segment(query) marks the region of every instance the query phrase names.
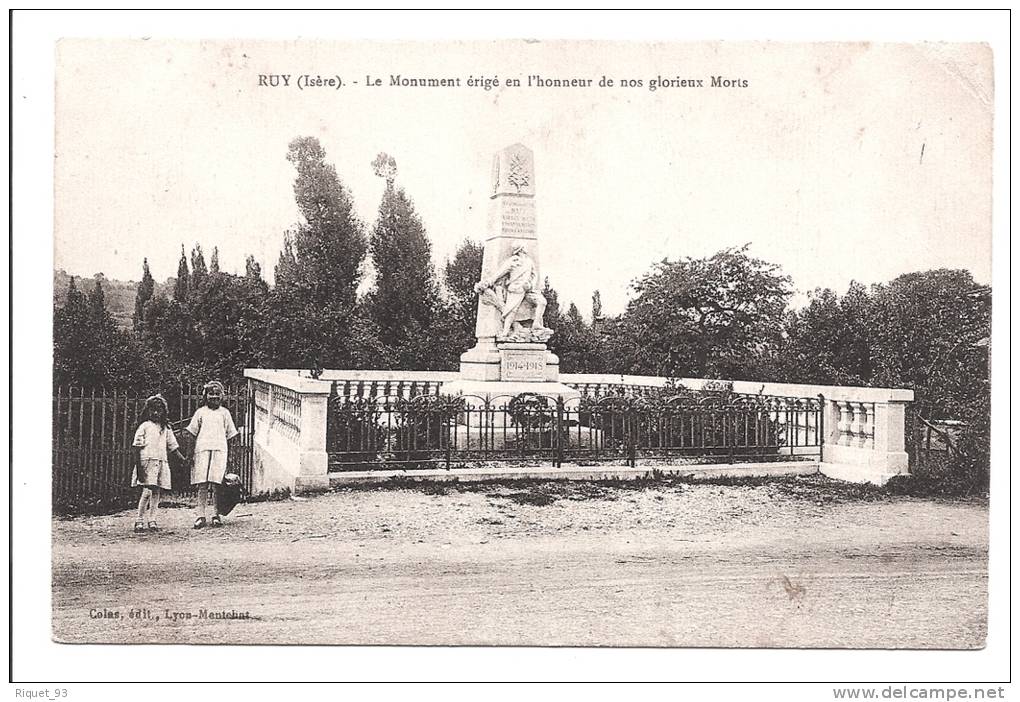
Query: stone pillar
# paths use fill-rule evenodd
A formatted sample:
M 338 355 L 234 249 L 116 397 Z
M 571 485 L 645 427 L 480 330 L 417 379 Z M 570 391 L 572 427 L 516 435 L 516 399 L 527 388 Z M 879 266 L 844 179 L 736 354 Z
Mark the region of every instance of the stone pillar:
M 909 459 L 905 449 L 905 424 L 907 403 L 891 401 L 883 403 L 876 403 L 874 419 L 874 437 L 873 450 L 884 457 L 887 473 L 904 473 L 908 472 Z
M 328 394 L 313 394 L 301 393 L 301 412 L 299 442 L 299 467 L 295 488 L 296 492 L 302 492 L 326 489 L 329 487 L 328 470 L 328 455 L 326 449 L 327 410 Z
M 255 491 L 260 493 L 283 489 L 289 489 L 296 493 L 326 489 L 329 485 L 326 444 L 328 399 L 332 388 L 331 382 L 304 377 L 298 372 L 263 369 L 245 369 L 245 375 L 256 388 L 256 402 L 263 405 L 265 412 L 256 409 L 253 446 L 254 454 Z
M 841 414 L 840 407 L 838 402 L 827 398 L 822 399 L 822 410 L 823 430 L 825 434 L 821 439 L 822 445 L 834 445 L 838 444 L 841 434 Z

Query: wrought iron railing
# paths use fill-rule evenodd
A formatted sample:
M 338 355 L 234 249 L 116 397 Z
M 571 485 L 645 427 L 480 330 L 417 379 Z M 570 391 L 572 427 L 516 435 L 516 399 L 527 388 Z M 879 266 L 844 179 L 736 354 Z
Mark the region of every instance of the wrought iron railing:
M 337 394 L 330 397 L 327 414 L 327 449 L 331 471 L 360 470 L 387 467 L 417 468 L 466 466 L 488 461 L 590 462 L 624 461 L 633 466 L 639 458 L 667 458 L 717 462 L 794 459 L 819 455 L 822 438 L 822 401 L 812 399 L 722 394 L 686 395 L 669 398 L 621 396 L 584 397 L 571 400 L 529 394 L 493 397 L 425 395 L 362 397 Z

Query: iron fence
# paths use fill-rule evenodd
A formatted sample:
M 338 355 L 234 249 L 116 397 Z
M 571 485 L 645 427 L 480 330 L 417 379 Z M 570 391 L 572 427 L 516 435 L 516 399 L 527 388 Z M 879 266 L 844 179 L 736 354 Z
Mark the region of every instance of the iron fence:
M 111 388 L 58 387 L 52 399 L 52 498 L 54 510 L 58 512 L 127 508 L 137 501 L 138 491 L 130 487 L 134 455 L 132 444 L 135 431 L 143 419 L 146 395 L 134 391 Z M 223 404 L 231 413 L 241 435 L 240 440 L 228 454 L 228 471 L 239 474 L 246 489 L 251 490 L 253 477 L 252 454 L 253 415 L 248 387 L 243 385 L 224 387 Z M 190 457 L 194 442 L 184 428 L 202 401 L 200 385 L 185 381 L 161 391 L 168 402 L 170 424 L 185 456 Z M 171 458 L 173 492 L 180 497 L 193 493 L 190 483 L 190 464 L 179 464 Z
M 327 448 L 331 471 L 360 470 L 388 467 L 414 468 L 453 467 L 489 461 L 540 461 L 558 466 L 565 462 L 625 461 L 632 466 L 644 458 L 684 458 L 724 462 L 794 459 L 819 455 L 822 438 L 822 407 L 821 400 L 756 396 L 713 395 L 650 399 L 638 396 L 583 397 L 573 400 L 530 394 L 496 397 L 424 395 L 360 397 L 335 394 L 330 398 L 327 415 Z

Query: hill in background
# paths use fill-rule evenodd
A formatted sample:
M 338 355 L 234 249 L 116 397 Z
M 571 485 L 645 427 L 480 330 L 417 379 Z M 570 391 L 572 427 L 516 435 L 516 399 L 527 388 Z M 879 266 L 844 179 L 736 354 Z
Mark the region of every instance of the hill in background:
M 102 282 L 106 306 L 119 327 L 125 329 L 132 329 L 134 308 L 139 281 L 122 281 L 105 277 L 101 272 L 90 277 L 74 276 L 78 289 L 85 293 L 93 291 L 96 279 Z M 55 309 L 63 306 L 72 275 L 61 269 L 53 271 L 53 302 Z M 171 296 L 176 279 L 170 278 L 163 283 L 155 282 L 155 293 Z

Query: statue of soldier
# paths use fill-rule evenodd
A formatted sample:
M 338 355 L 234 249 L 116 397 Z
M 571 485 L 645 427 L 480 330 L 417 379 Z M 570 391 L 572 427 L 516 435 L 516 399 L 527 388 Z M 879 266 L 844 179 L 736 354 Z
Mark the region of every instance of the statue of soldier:
M 528 254 L 523 242 L 514 242 L 511 256 L 505 260 L 489 279 L 484 279 L 474 286 L 475 291 L 481 293 L 486 290 L 496 288 L 505 278 L 505 297 L 498 294 L 485 300 L 499 309 L 502 319 L 502 330 L 498 338 L 507 339 L 516 331 L 521 331 L 519 322 L 522 318 L 518 313 L 525 300 L 534 307 L 530 334 L 545 332 L 543 317 L 547 302 L 538 287 L 538 276 L 534 260 Z

